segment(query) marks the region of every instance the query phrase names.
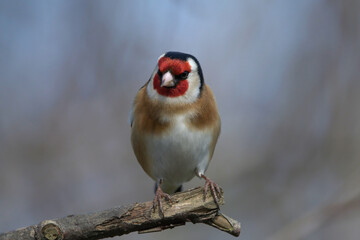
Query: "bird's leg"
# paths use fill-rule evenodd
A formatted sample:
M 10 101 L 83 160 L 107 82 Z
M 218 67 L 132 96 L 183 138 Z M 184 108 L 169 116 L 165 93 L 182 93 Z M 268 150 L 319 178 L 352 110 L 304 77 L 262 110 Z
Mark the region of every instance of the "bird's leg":
M 166 200 L 171 202 L 171 198 L 169 194 L 163 192 L 161 188 L 162 180 L 163 179 L 160 179 L 156 189 L 155 196 L 153 202 L 153 208 L 152 206 L 154 213 L 156 209 L 156 206 L 159 206 L 159 211 L 161 216 L 164 217 L 164 215 L 162 205 L 161 198 L 165 198 Z
M 204 201 L 206 198 L 207 193 L 209 186 L 212 195 L 217 206 L 219 209 L 219 204 L 218 193 L 220 196 L 221 192 L 219 186 L 213 181 L 206 177 L 205 175 L 201 174 L 200 173 L 200 177 L 204 179 L 205 179 L 204 192 Z

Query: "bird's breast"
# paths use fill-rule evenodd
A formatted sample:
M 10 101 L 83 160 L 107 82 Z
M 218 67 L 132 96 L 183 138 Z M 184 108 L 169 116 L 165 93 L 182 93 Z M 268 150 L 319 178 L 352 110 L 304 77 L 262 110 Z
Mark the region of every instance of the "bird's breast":
M 163 178 L 169 182 L 178 183 L 182 183 L 189 180 L 195 176 L 195 170 L 197 166 L 203 162 L 203 164 L 207 164 L 210 159 L 210 153 L 209 149 L 212 141 L 211 131 L 206 129 L 196 130 L 189 125 L 188 116 L 184 115 L 180 115 L 169 119 L 163 119 L 170 122 L 168 129 L 163 133 L 159 135 L 148 135 L 146 138 L 146 146 L 149 157 L 153 163 L 151 171 L 153 179 Z

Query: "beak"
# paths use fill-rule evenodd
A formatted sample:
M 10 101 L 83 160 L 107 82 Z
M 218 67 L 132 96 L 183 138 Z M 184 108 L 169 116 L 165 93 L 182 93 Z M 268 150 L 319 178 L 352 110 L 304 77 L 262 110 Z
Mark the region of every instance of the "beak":
M 162 76 L 161 87 L 174 87 L 175 85 L 175 81 L 174 77 L 170 72 L 169 70 L 168 72 L 167 72 Z

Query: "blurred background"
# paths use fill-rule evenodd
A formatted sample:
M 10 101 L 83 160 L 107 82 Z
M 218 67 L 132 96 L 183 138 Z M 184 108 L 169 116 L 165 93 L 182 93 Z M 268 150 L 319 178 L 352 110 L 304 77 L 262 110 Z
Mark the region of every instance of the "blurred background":
M 147 81 L 155 66 L 158 56 L 169 50 L 182 51 L 195 55 L 202 65 L 206 81 L 214 91 L 222 120 L 222 132 L 207 174 L 224 189 L 226 202 L 221 211 L 240 221 L 243 228 L 239 239 L 358 239 L 360 232 L 360 1 L 312 0 L 292 1 L 278 0 L 212 1 L 144 1 L 34 1 L 0 0 L 0 233 L 38 223 L 43 220 L 106 209 L 114 206 L 152 200 L 153 196 L 153 182 L 143 171 L 137 162 L 131 148 L 128 115 L 134 97 L 138 89 Z M 204 225 L 188 225 L 159 233 L 140 235 L 133 233 L 120 239 L 231 239 L 234 237 Z M 203 181 L 194 178 L 185 188 L 203 185 Z

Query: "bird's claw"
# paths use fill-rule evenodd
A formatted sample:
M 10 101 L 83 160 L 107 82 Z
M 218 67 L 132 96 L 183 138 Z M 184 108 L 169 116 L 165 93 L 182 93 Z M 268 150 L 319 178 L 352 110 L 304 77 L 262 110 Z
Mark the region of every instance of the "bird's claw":
M 155 211 L 157 206 L 159 206 L 159 212 L 161 217 L 164 217 L 164 214 L 161 199 L 163 198 L 171 203 L 173 203 L 172 202 L 171 198 L 169 194 L 163 192 L 159 186 L 156 191 L 155 196 L 153 202 L 153 206 L 152 208 L 154 213 Z
M 216 183 L 205 176 L 203 175 L 200 176 L 205 179 L 204 192 L 204 202 L 206 199 L 207 193 L 210 186 L 210 190 L 216 204 L 219 209 L 219 197 L 217 197 L 221 195 L 221 192 L 219 187 Z

